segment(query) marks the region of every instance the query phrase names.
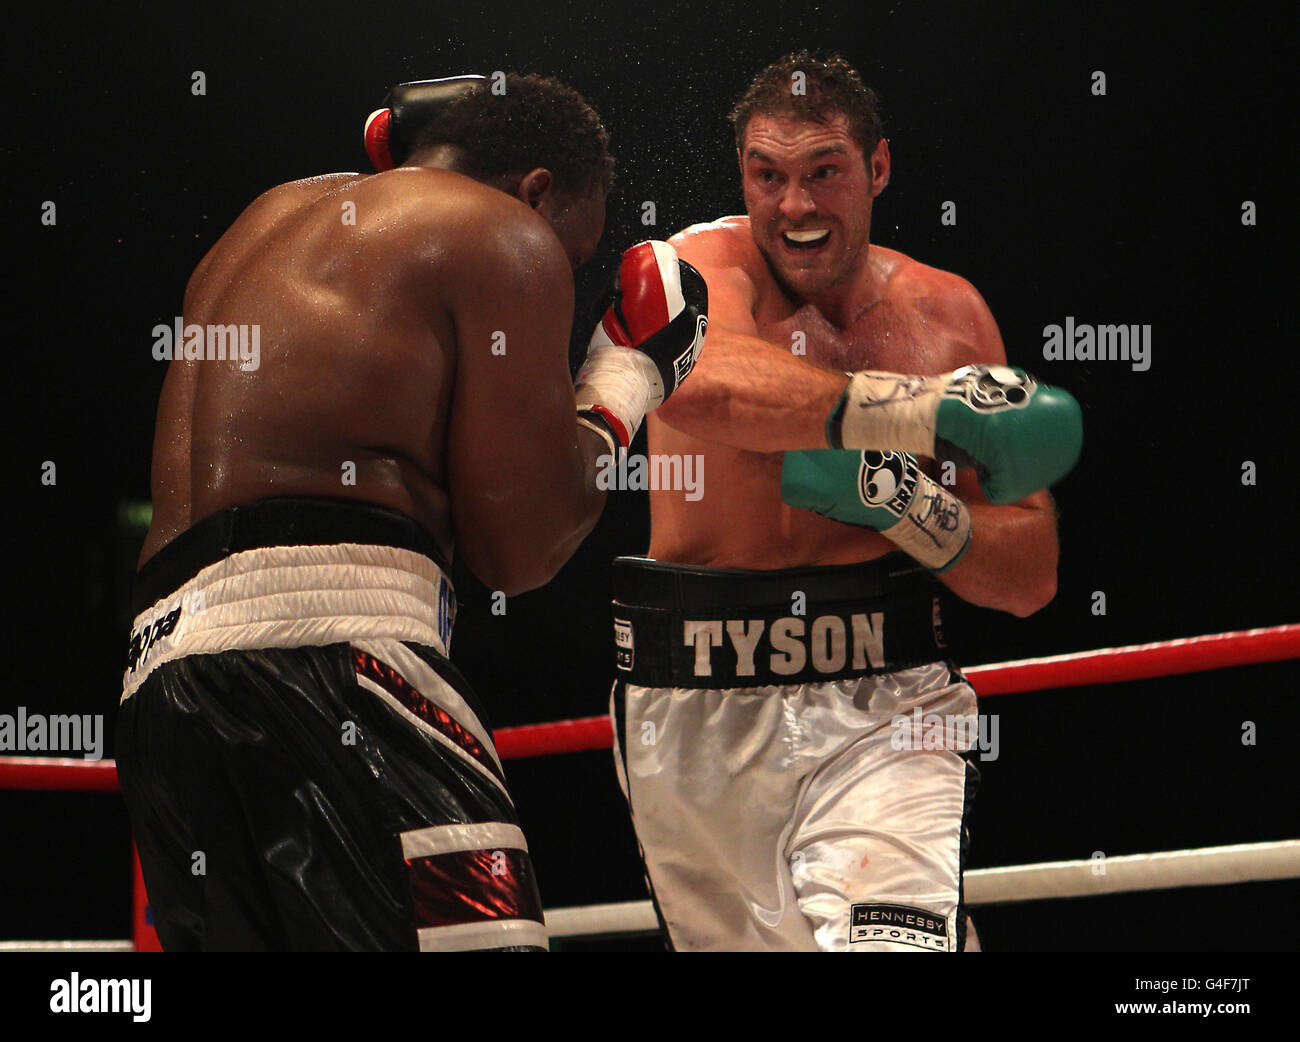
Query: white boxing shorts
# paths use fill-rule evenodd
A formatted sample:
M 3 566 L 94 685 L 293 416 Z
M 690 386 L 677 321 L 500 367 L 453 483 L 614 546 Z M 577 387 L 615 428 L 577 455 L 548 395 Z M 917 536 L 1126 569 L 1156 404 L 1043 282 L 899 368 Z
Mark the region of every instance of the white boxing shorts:
M 975 951 L 963 902 L 962 875 L 967 839 L 965 822 L 978 780 L 975 764 L 976 693 L 945 658 L 935 579 L 901 554 L 864 564 L 764 572 L 709 569 L 621 557 L 614 568 L 614 621 L 619 675 L 612 696 L 616 765 L 643 854 L 647 881 L 671 946 L 676 950 Z

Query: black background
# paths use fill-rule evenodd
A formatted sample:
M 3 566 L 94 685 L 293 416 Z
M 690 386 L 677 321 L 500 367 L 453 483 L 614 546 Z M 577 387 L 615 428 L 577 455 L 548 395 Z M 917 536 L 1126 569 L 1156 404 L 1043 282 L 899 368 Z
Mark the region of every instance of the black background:
M 274 184 L 326 171 L 367 168 L 359 127 L 394 81 L 496 69 L 554 74 L 576 86 L 604 117 L 620 164 L 601 255 L 579 277 L 578 351 L 614 258 L 633 241 L 742 209 L 726 110 L 764 63 L 797 46 L 841 49 L 884 100 L 894 179 L 876 207 L 871 239 L 972 280 L 997 317 L 1011 361 L 1071 390 L 1085 406 L 1085 457 L 1056 491 L 1061 517 L 1060 594 L 1028 621 L 952 603 L 947 618 L 963 663 L 974 664 L 1296 621 L 1295 377 L 1295 26 L 1254 5 L 1123 4 L 663 3 L 639 9 L 419 3 L 254 6 L 80 5 L 52 2 L 7 23 L 6 63 L 17 76 L 4 150 L 7 197 L 9 614 L 2 712 L 105 713 L 111 735 L 128 621 L 125 597 L 138 542 L 117 520 L 121 502 L 146 499 L 153 416 L 164 369 L 149 356 L 154 323 L 172 321 L 192 267 L 253 197 Z M 987 766 L 972 822 L 974 867 L 1298 837 L 1296 669 L 1285 662 L 1172 679 L 989 699 L 1001 722 L 1001 758 Z M 452 653 L 501 726 L 604 713 L 613 664 L 607 601 L 610 558 L 645 550 L 649 530 L 644 493 L 612 493 L 601 524 L 549 588 L 510 600 L 506 617 L 492 616 L 488 593 L 458 568 L 461 609 Z M 129 861 L 127 820 L 117 796 L 0 792 L 0 938 L 128 936 Z M 1215 950 L 1294 947 L 1295 881 L 990 908 L 976 917 L 988 949 Z M 644 884 L 607 753 L 589 753 L 507 764 L 548 906 L 641 898 Z M 1069 315 L 1084 323 L 1152 324 L 1152 368 L 1139 373 L 1123 362 L 1045 362 L 1042 328 Z M 641 226 L 641 201 L 656 202 L 658 225 Z M 192 71 L 207 73 L 207 96 L 190 94 Z M 40 484 L 44 460 L 58 464 L 57 486 Z M 58 204 L 57 226 L 40 225 L 45 200 Z M 1242 226 L 1243 201 L 1258 205 L 1258 226 Z M 944 201 L 957 204 L 956 227 L 939 224 Z M 1257 724 L 1257 745 L 1242 746 L 1244 720 Z M 1258 484 L 1242 486 L 1245 460 L 1257 464 Z M 1096 70 L 1106 73 L 1106 97 L 1090 92 Z M 1094 590 L 1106 593 L 1106 615 L 1092 614 Z

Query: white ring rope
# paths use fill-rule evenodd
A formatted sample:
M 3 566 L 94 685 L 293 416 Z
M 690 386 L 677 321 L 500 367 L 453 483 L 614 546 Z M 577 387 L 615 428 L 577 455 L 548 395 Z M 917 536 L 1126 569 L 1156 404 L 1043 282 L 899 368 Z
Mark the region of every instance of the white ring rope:
M 72 940 L 50 941 L 0 941 L 0 953 L 9 952 L 74 952 L 78 953 L 101 952 L 134 952 L 134 944 L 130 939 L 123 940 Z
M 1246 844 L 1071 861 L 1050 862 L 966 872 L 965 891 L 969 904 L 986 904 L 1107 894 L 1193 886 L 1220 885 L 1300 877 L 1300 840 Z
M 1224 885 L 1300 877 L 1300 840 L 1280 841 L 972 870 L 964 873 L 966 903 L 980 905 L 1195 886 Z M 658 930 L 657 918 L 650 900 L 551 909 L 545 913 L 548 934 L 553 938 L 653 932 Z M 97 952 L 134 950 L 131 940 L 95 941 L 0 941 L 0 953 L 46 951 Z
M 1300 877 L 1300 840 L 1282 841 L 1035 864 L 969 871 L 964 874 L 965 899 L 970 906 L 1193 886 L 1222 885 Z M 659 928 L 651 901 L 641 901 L 553 909 L 546 912 L 547 931 L 552 938 L 650 932 Z

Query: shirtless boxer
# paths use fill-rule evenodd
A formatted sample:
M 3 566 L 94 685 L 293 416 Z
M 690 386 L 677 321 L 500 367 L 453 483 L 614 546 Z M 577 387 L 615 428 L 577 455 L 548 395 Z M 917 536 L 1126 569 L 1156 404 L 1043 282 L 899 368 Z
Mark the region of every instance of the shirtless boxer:
M 1054 597 L 1058 551 L 1053 506 L 1045 487 L 1072 467 L 1082 438 L 1076 402 L 1008 366 L 996 324 L 978 292 L 965 280 L 868 241 L 873 202 L 889 181 L 890 155 L 871 93 L 842 58 L 821 61 L 801 53 L 776 62 L 758 76 L 732 112 L 747 214 L 689 228 L 671 240 L 710 284 L 711 322 L 701 360 L 689 384 L 648 422 L 649 452 L 705 456 L 703 497 L 653 491 L 649 558 L 616 561 L 614 617 L 619 670 L 612 698 L 617 762 L 661 919 L 676 950 L 971 951 L 961 893 L 966 818 L 977 777 L 958 723 L 977 714 L 975 694 L 943 652 L 935 577 L 965 600 L 1025 617 Z M 944 411 L 1025 424 L 1017 478 L 963 467 L 948 488 L 932 457 L 988 461 Z M 946 749 L 931 749 L 894 723 L 919 709 L 948 723 Z M 877 377 L 863 371 L 890 370 L 929 379 Z M 796 71 L 806 77 L 806 94 L 791 93 Z
M 633 436 L 646 411 L 671 393 L 699 353 L 706 304 L 703 281 L 663 243 L 642 243 L 623 255 L 617 301 L 593 341 L 576 399 L 567 364 L 575 269 L 591 257 L 601 236 L 612 165 L 600 119 L 575 92 L 554 80 L 510 75 L 500 96 L 475 77 L 401 85 L 367 125 L 367 145 L 382 174 L 331 174 L 280 186 L 257 198 L 201 262 L 185 291 L 185 325 L 260 325 L 260 364 L 178 358 L 169 365 L 159 407 L 152 476 L 155 515 L 142 552 L 116 754 L 158 932 L 166 949 L 542 950 L 547 944 L 536 881 L 484 714 L 447 655 L 455 609 L 447 564 L 454 546 L 485 585 L 512 594 L 547 583 L 598 519 L 605 495 L 595 487 L 596 460 Z

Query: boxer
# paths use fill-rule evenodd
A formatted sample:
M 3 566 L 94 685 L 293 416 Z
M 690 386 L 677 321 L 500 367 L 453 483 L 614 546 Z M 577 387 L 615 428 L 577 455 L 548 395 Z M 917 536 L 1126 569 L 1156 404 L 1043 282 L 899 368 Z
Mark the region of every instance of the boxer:
M 889 182 L 891 159 L 874 96 L 843 58 L 785 57 L 759 73 L 732 111 L 746 214 L 690 227 L 670 240 L 710 283 L 711 323 L 701 360 L 689 384 L 647 422 L 650 453 L 704 455 L 708 481 L 696 503 L 670 490 L 652 491 L 649 556 L 615 562 L 614 618 L 618 674 L 612 695 L 616 764 L 644 857 L 648 882 L 671 945 L 679 950 L 960 951 L 976 948 L 962 899 L 965 823 L 978 776 L 970 757 L 976 695 L 947 657 L 938 612 L 938 583 L 975 604 L 1026 617 L 1054 597 L 1058 549 L 1049 485 L 1070 471 L 1081 449 L 1080 413 L 1074 398 L 1009 365 L 990 309 L 967 280 L 870 241 L 873 203 Z M 942 721 L 942 743 L 928 742 L 910 726 L 917 719 Z
M 447 574 L 453 547 L 487 586 L 511 594 L 547 583 L 596 522 L 605 498 L 594 482 L 598 458 L 629 442 L 646 413 L 670 395 L 697 359 L 708 308 L 704 281 L 663 242 L 629 249 L 575 391 L 567 365 L 575 269 L 590 259 L 601 236 L 612 165 L 601 120 L 575 91 L 550 78 L 508 75 L 501 95 L 476 76 L 400 85 L 366 124 L 366 146 L 380 173 L 324 175 L 276 187 L 254 201 L 201 261 L 184 294 L 185 326 L 257 324 L 261 359 L 256 368 L 180 355 L 169 364 L 159 405 L 152 473 L 154 512 L 135 583 L 136 610 L 119 717 L 117 761 L 159 936 L 167 950 L 543 950 L 548 943 L 533 869 L 482 706 L 448 657 L 456 600 Z

